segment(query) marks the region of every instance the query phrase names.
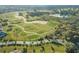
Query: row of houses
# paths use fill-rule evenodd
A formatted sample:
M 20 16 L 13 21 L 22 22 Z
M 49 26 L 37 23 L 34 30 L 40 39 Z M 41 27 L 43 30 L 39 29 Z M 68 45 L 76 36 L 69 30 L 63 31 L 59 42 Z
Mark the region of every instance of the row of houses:
M 45 43 L 54 42 L 62 44 L 64 44 L 62 40 L 49 40 L 45 39 L 42 41 L 10 41 L 4 42 L 0 42 L 0 46 L 9 45 L 29 45 L 27 46 L 31 45 L 35 45 Z

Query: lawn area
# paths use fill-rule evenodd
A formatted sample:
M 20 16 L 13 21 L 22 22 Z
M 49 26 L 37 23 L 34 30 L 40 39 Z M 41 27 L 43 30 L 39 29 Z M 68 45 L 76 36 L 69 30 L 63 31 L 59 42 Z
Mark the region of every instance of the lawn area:
M 11 52 L 16 49 L 17 50 L 21 50 L 22 52 L 23 48 L 27 48 L 26 49 L 28 53 L 32 53 L 33 51 L 33 49 L 35 49 L 35 53 L 40 53 L 41 48 L 42 50 L 41 46 L 16 46 L 18 45 L 14 46 L 5 46 L 1 48 L 0 47 L 0 52 Z M 43 44 L 42 46 L 43 46 L 45 50 L 44 53 L 53 53 L 53 49 L 52 51 L 51 46 L 54 48 L 56 54 L 57 53 L 64 53 L 65 51 L 64 46 L 60 46 L 62 45 L 58 46 L 54 44 Z
M 40 37 L 44 37 L 44 36 L 54 32 L 55 31 L 55 27 L 60 23 L 58 22 L 53 20 L 49 21 L 51 20 L 47 21 L 47 24 L 33 23 L 24 23 L 24 19 L 23 21 L 24 17 L 23 19 L 19 19 L 15 17 L 16 13 L 7 13 L 0 15 L 1 17 L 0 18 L 4 19 L 4 21 L 6 16 L 8 19 L 8 21 L 2 23 L 7 23 L 7 25 L 3 26 L 3 31 L 7 33 L 8 35 L 4 38 L 7 40 L 16 40 L 21 41 L 19 40 L 23 41 L 36 40 L 40 38 Z M 4 17 L 3 18 L 3 16 L 4 16 Z M 42 21 L 41 20 L 41 22 L 42 22 Z M 9 26 L 10 26 L 10 27 L 9 28 Z M 11 26 L 12 26 L 12 27 L 11 28 Z
M 44 24 L 38 23 L 31 23 L 23 22 L 27 19 L 21 18 L 23 19 L 19 19 L 14 16 L 17 14 L 13 13 L 7 13 L 0 15 L 0 18 L 3 20 L 0 20 L 2 24 L 3 22 L 3 31 L 8 34 L 7 35 L 5 38 L 2 38 L 7 41 L 7 40 L 14 41 L 36 41 L 40 38 L 45 37 L 45 36 L 50 34 L 54 32 L 56 27 L 60 24 L 59 22 L 52 19 L 51 20 L 47 19 L 49 20 L 45 22 L 48 22 Z M 64 50 L 64 46 L 57 46 L 56 44 L 52 43 L 48 44 L 44 44 L 41 46 L 33 46 L 35 45 L 29 46 L 28 47 L 26 46 L 16 46 L 18 45 L 12 46 L 5 46 L 0 48 L 0 52 L 11 52 L 15 50 L 19 50 L 22 51 L 24 47 L 25 48 L 26 48 L 27 52 L 30 53 L 31 53 L 35 50 L 36 53 L 45 52 L 46 53 L 50 52 L 48 53 L 59 52 L 64 53 L 65 51 Z M 54 49 L 54 51 L 53 51 L 51 47 L 55 48 Z M 42 50 L 43 47 L 44 49 L 44 51 L 40 51 Z M 5 22 L 6 19 L 5 18 L 9 19 L 6 21 Z M 41 20 L 40 22 L 42 22 Z

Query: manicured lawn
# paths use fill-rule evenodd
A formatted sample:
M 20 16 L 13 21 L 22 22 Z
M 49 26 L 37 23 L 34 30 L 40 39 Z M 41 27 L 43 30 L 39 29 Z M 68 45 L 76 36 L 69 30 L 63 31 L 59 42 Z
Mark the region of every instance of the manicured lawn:
M 25 40 L 27 41 L 32 40 L 36 40 L 40 38 L 40 37 L 44 37 L 44 36 L 54 32 L 55 31 L 55 27 L 59 24 L 59 22 L 52 20 L 53 21 L 48 21 L 48 23 L 47 24 L 33 23 L 27 24 L 29 23 L 24 23 L 23 19 L 19 19 L 15 17 L 16 13 L 7 13 L 0 15 L 0 16 L 4 16 L 4 17 L 0 17 L 0 18 L 4 19 L 5 16 L 6 17 L 8 18 L 7 24 L 8 22 L 9 24 L 5 26 L 3 26 L 4 33 L 5 32 L 8 34 L 6 38 L 4 39 L 9 40 L 19 40 L 24 41 L 22 40 L 26 41 Z M 10 27 L 7 26 L 12 25 L 11 29 L 13 29 L 11 31 L 7 31 Z M 10 16 L 9 17 L 9 15 L 10 15 Z M 33 18 L 34 18 L 34 17 L 33 16 Z
M 15 18 L 16 13 L 7 13 L 0 15 L 0 18 L 4 20 L 5 20 L 4 17 L 7 17 L 8 19 L 9 20 L 4 22 L 2 21 L 0 22 L 7 23 L 7 25 L 3 26 L 3 31 L 7 33 L 8 35 L 3 39 L 7 41 L 7 40 L 20 41 L 29 41 L 38 40 L 40 38 L 45 37 L 45 36 L 50 34 L 54 32 L 56 27 L 60 24 L 59 22 L 52 19 L 51 18 L 51 22 L 49 19 L 46 24 L 36 23 L 25 23 L 23 19 L 25 18 L 20 19 L 16 17 Z M 25 46 L 16 46 L 18 45 L 14 46 L 8 46 L 0 47 L 0 52 L 11 52 L 15 50 L 16 49 L 17 50 L 21 50 L 22 52 L 23 48 L 27 48 L 26 49 L 28 53 L 32 53 L 34 49 L 36 53 L 40 53 L 42 49 L 43 46 L 45 50 L 43 52 L 47 53 L 50 52 L 48 53 L 57 52 L 64 52 L 62 53 L 66 52 L 64 50 L 64 46 L 58 46 L 55 44 L 50 44 L 52 43 L 48 44 L 43 44 L 41 48 L 41 46 L 27 46 L 29 47 Z M 54 51 L 50 48 L 53 47 L 55 51 Z M 36 17 L 36 18 L 32 17 L 35 18 L 33 20 L 37 18 L 39 18 L 41 17 Z M 30 20 L 32 18 L 31 16 Z
M 17 51 L 18 50 L 21 50 L 22 52 L 23 48 L 27 48 L 27 52 L 29 53 L 33 53 L 33 49 L 35 49 L 35 53 L 41 53 L 40 50 L 42 49 L 41 46 L 28 46 L 29 47 L 25 46 L 5 46 L 1 48 L 0 47 L 0 52 L 10 52 L 14 51 L 15 47 Z M 45 50 L 44 53 L 54 53 L 52 52 L 59 53 L 64 53 L 65 51 L 64 46 L 60 46 L 62 45 L 58 46 L 54 44 L 50 44 L 52 43 L 48 44 L 43 44 L 42 47 L 43 46 Z M 54 52 L 51 48 L 51 45 L 54 49 Z

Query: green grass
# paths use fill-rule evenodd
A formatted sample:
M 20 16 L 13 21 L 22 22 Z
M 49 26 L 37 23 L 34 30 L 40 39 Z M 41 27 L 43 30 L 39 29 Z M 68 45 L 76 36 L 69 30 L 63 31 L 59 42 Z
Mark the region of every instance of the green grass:
M 36 24 L 38 23 L 34 24 L 28 24 L 23 22 L 23 19 L 18 19 L 14 16 L 17 14 L 13 13 L 7 13 L 0 15 L 0 19 L 5 19 L 6 16 L 8 19 L 7 23 L 8 22 L 11 23 L 5 26 L 3 26 L 3 31 L 7 33 L 8 34 L 4 39 L 8 40 L 21 41 L 32 41 L 35 40 L 33 41 L 40 39 L 38 38 L 43 37 L 50 34 L 54 32 L 56 27 L 60 24 L 58 21 L 52 19 L 47 21 L 49 22 L 46 24 Z M 29 53 L 33 52 L 33 49 L 35 49 L 36 53 L 40 53 L 41 47 L 42 46 L 27 46 L 29 47 L 23 46 L 5 46 L 1 48 L 0 47 L 0 52 L 11 52 L 16 48 L 18 50 L 23 50 L 24 47 L 27 48 L 27 52 Z M 66 52 L 64 50 L 64 46 L 61 45 L 59 46 L 53 43 L 54 44 L 49 43 L 51 44 L 45 44 L 41 45 L 45 48 L 45 51 L 43 52 L 48 53 L 49 52 L 50 53 L 54 52 L 51 50 L 51 45 L 55 50 L 55 52 L 62 52 L 60 53 L 64 52 L 62 53 Z M 12 30 L 11 31 L 7 31 L 8 28 L 9 30 L 9 27 L 7 26 L 12 25 Z M 39 18 L 41 17 L 39 17 L 34 18 L 33 16 L 33 19 Z
M 25 46 L 5 46 L 1 48 L 0 47 L 0 52 L 4 52 L 4 51 L 8 53 L 9 52 L 15 51 L 14 50 L 16 47 L 16 50 L 21 50 L 22 52 L 23 48 L 27 48 L 27 52 L 30 53 L 34 52 L 33 51 L 33 49 L 35 49 L 35 53 L 40 53 L 41 47 L 42 46 L 27 46 L 29 47 Z M 43 45 L 42 45 L 45 49 L 44 53 L 53 53 L 52 48 L 51 50 L 51 45 L 54 49 L 56 54 L 57 53 L 64 53 L 65 51 L 64 46 L 60 46 L 62 45 L 58 46 L 54 44 L 45 44 Z
M 29 40 L 37 40 L 38 38 L 40 38 L 40 37 L 44 37 L 44 36 L 54 32 L 55 31 L 55 28 L 59 24 L 59 22 L 53 20 L 49 20 L 47 24 L 28 24 L 23 22 L 23 19 L 17 19 L 15 16 L 17 14 L 12 12 L 12 13 L 5 13 L 5 14 L 0 15 L 0 18 L 5 19 L 6 16 L 8 18 L 8 21 L 7 22 L 9 22 L 10 24 L 6 25 L 6 26 L 3 26 L 3 30 L 4 30 L 4 32 L 6 32 L 8 34 L 7 36 L 6 39 L 8 39 L 8 40 L 26 40 L 26 41 L 29 41 Z M 13 27 L 12 27 L 12 31 L 7 31 L 8 28 L 9 28 L 8 25 L 13 25 Z M 24 29 L 26 32 L 23 31 L 22 28 L 24 28 Z M 18 25 L 18 26 L 15 26 L 15 25 Z M 37 34 L 35 34 L 36 32 Z M 17 27 L 20 26 L 20 27 Z M 22 27 L 22 28 L 19 28 Z

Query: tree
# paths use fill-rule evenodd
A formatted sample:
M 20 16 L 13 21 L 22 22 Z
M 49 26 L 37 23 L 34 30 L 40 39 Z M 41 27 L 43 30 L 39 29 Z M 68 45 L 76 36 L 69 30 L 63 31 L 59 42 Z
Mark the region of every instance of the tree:
M 79 48 L 79 43 L 78 45 L 79 41 L 79 32 L 78 34 L 79 29 L 77 28 L 76 23 L 73 23 L 72 25 L 68 22 L 64 22 L 60 24 L 62 25 L 60 26 L 56 29 L 56 30 L 54 34 L 54 36 L 56 36 L 55 40 L 56 39 L 60 39 L 63 40 L 65 48 L 65 51 L 69 53 L 71 53 L 74 52 L 72 53 L 78 52 Z
M 23 16 L 23 12 L 22 14 L 20 11 L 19 16 Z
M 5 49 L 3 52 L 4 53 L 6 53 Z
M 55 50 L 51 45 L 51 48 L 54 54 Z
M 23 52 L 22 50 L 23 53 L 27 53 L 27 48 L 23 48 Z
M 33 49 L 33 53 L 37 52 L 35 51 L 37 50 Z
M 65 50 L 66 49 L 65 51 L 68 53 L 77 53 L 78 52 L 78 48 L 77 47 L 74 43 L 68 42 L 67 42 L 66 46 Z
M 16 46 L 14 49 L 15 50 L 17 50 Z
M 41 53 L 45 52 L 45 49 L 42 45 L 41 48 L 40 52 L 43 52 Z

